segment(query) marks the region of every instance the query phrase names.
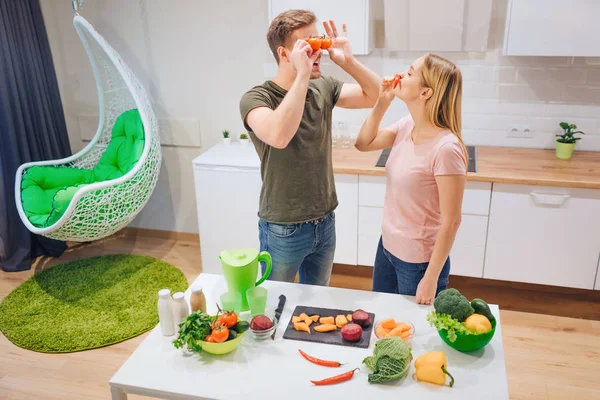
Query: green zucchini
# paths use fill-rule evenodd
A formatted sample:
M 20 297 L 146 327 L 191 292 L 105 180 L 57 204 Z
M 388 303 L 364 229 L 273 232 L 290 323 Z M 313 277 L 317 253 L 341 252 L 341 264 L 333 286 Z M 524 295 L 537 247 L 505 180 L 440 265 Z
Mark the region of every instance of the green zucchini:
M 475 311 L 475 313 L 481 314 L 488 318 L 490 322 L 494 320 L 495 318 L 491 312 L 491 311 L 487 303 L 481 299 L 477 298 L 471 301 L 471 306 Z

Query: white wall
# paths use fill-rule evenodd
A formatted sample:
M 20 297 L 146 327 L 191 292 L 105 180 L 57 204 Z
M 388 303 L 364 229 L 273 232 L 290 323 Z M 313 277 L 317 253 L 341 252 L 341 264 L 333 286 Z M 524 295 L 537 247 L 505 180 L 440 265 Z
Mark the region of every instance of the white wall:
M 104 0 L 85 2 L 81 13 L 112 46 L 140 79 L 151 97 L 159 122 L 166 130 L 161 131 L 163 147 L 163 165 L 157 186 L 148 204 L 131 225 L 139 227 L 186 232 L 198 232 L 191 160 L 217 142 L 223 129 L 229 129 L 236 133 L 243 132 L 238 109 L 239 100 L 244 91 L 263 80 L 264 40 L 268 14 L 264 0 L 239 1 L 231 0 L 210 1 L 184 0 L 169 2 L 162 0 L 142 0 L 138 1 Z M 77 151 L 83 148 L 95 133 L 98 112 L 97 95 L 90 66 L 72 24 L 72 14 L 69 0 L 43 0 L 42 5 L 62 97 L 72 150 Z
M 237 134 L 243 131 L 237 104 L 243 92 L 266 79 L 264 70 L 272 69 L 273 60 L 265 40 L 268 23 L 266 0 L 235 1 L 181 0 L 174 2 L 159 0 L 121 1 L 121 0 L 86 1 L 82 13 L 121 55 L 134 71 L 151 96 L 157 116 L 164 129 L 162 142 L 164 161 L 158 185 L 149 202 L 132 226 L 197 233 L 197 225 L 191 160 L 218 141 L 222 130 L 228 129 Z M 489 39 L 490 51 L 483 53 L 440 53 L 460 65 L 464 77 L 463 132 L 467 144 L 550 148 L 554 146 L 553 134 L 559 130 L 558 123 L 563 120 L 575 123 L 588 134 L 578 144 L 579 150 L 600 150 L 600 58 L 532 57 L 504 57 L 500 54 L 507 0 L 495 0 Z M 97 96 L 91 69 L 73 28 L 70 2 L 65 0 L 43 0 L 42 4 L 73 150 L 82 149 L 95 131 L 97 113 Z M 386 51 L 383 33 L 383 0 L 377 0 L 377 49 L 369 56 L 360 57 L 361 61 L 382 75 L 391 75 L 402 70 L 421 54 Z M 335 110 L 334 118 L 347 120 L 356 132 L 369 110 Z M 527 124 L 533 129 L 534 137 L 529 139 L 508 138 L 507 134 L 512 124 Z M 397 100 L 386 116 L 385 123 L 395 121 L 407 112 Z M 351 79 L 324 58 L 323 72 L 347 81 Z

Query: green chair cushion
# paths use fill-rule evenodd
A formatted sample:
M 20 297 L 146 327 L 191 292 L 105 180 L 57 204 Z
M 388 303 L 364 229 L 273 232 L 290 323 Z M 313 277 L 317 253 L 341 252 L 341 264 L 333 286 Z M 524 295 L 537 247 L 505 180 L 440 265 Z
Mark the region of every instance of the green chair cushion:
M 78 189 L 88 184 L 100 182 L 118 178 L 129 172 L 139 160 L 143 152 L 144 144 L 144 129 L 138 110 L 132 109 L 120 115 L 113 126 L 111 140 L 103 155 L 93 170 L 50 166 L 35 166 L 28 169 L 23 176 L 21 184 L 21 196 L 24 212 L 32 224 L 37 227 L 46 227 L 50 226 L 59 220 L 67 209 L 73 197 Z
M 49 222 L 50 216 L 55 223 L 67 208 L 76 190 L 68 190 L 68 188 L 78 188 L 95 181 L 93 171 L 89 170 L 64 167 L 44 166 L 35 166 L 28 169 L 22 178 L 21 187 L 21 197 L 24 210 L 28 218 L 33 225 L 39 227 L 43 227 L 51 225 Z
M 94 169 L 94 172 L 97 182 L 119 178 L 131 170 L 139 160 L 143 152 L 144 146 L 144 128 L 138 110 L 134 109 L 125 112 L 119 116 L 114 125 L 112 131 L 112 135 L 110 143 L 103 155 Z

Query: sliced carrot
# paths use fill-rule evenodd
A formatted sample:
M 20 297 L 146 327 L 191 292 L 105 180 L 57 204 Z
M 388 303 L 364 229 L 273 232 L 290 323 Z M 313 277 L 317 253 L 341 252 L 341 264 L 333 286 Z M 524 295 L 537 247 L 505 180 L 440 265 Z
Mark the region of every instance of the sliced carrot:
M 306 323 L 300 322 L 296 323 L 294 323 L 294 328 L 299 331 L 304 331 L 309 333 L 310 335 L 310 330 L 309 326 Z
M 389 318 L 391 319 L 387 319 L 381 322 L 381 325 L 383 328 L 390 329 L 390 330 L 395 328 L 396 327 L 396 323 L 393 318 Z
M 314 316 L 310 316 L 310 319 L 314 322 L 318 322 L 318 321 L 320 317 L 319 315 L 312 315 Z
M 390 336 L 401 336 L 402 332 L 403 331 L 399 328 L 394 328 L 389 332 Z
M 320 324 L 322 325 L 315 326 L 314 329 L 315 331 L 320 332 L 325 332 L 334 331 L 337 329 L 336 325 L 330 324 Z
M 410 330 L 411 328 L 410 326 L 403 322 L 399 322 L 394 326 L 397 328 L 401 328 L 403 330 Z
M 385 337 L 385 334 L 388 333 L 380 324 L 376 329 L 376 335 L 378 338 L 382 338 Z
M 343 315 L 337 315 L 336 320 L 335 318 L 336 326 L 340 329 L 344 327 L 348 322 L 345 316 Z

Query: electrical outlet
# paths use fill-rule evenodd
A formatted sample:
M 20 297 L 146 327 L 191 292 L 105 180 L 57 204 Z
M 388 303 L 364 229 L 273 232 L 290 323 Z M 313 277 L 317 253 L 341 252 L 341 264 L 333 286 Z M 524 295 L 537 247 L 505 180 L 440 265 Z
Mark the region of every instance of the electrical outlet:
M 533 130 L 530 126 L 521 124 L 515 124 L 510 126 L 508 131 L 507 133 L 507 137 L 516 138 L 533 138 Z

